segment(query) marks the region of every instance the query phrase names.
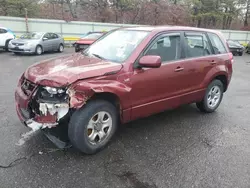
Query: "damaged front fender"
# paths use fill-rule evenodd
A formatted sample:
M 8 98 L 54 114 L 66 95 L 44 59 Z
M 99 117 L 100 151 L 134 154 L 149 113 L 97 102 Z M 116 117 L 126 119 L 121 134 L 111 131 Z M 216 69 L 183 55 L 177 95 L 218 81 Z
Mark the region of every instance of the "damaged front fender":
M 73 85 L 69 88 L 67 92 L 69 94 L 70 102 L 69 100 L 70 108 L 80 109 L 94 94 L 99 93 L 112 93 L 116 95 L 120 100 L 122 106 L 126 105 L 125 102 L 123 104 L 124 99 L 128 96 L 127 93 L 131 92 L 131 87 L 128 86 L 118 81 L 112 80 L 96 80 L 92 81 L 85 81 L 79 82 Z

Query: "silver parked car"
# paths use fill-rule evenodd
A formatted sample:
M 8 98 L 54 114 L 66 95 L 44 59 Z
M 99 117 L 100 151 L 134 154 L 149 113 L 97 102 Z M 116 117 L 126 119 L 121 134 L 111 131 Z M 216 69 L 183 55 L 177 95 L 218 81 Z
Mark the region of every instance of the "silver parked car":
M 63 52 L 64 48 L 64 39 L 55 33 L 54 33 L 34 32 L 32 33 L 28 33 L 23 35 L 18 39 L 14 39 L 9 42 L 9 50 L 15 53 L 15 54 L 24 53 L 35 54 L 39 55 L 43 53 L 44 52 L 50 51 L 54 51 Z

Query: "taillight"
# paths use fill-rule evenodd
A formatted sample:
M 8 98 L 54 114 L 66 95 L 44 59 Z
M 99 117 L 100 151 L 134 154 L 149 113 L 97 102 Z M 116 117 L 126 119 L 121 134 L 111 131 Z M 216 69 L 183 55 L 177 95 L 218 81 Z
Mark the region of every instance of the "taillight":
M 230 63 L 233 63 L 234 61 L 234 57 L 232 53 L 230 51 L 229 55 L 229 59 Z

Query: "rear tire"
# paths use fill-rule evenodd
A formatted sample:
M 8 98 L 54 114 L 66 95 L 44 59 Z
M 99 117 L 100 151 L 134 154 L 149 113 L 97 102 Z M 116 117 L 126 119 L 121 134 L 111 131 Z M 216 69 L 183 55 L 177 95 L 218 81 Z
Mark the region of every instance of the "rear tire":
M 76 53 L 80 52 L 79 46 L 76 44 L 75 47 L 75 51 Z
M 86 154 L 94 154 L 98 152 L 104 148 L 108 143 L 111 139 L 115 133 L 118 126 L 118 115 L 117 110 L 114 105 L 106 101 L 102 100 L 94 100 L 90 101 L 80 109 L 74 112 L 70 120 L 68 131 L 68 135 L 71 142 L 73 146 L 82 152 Z
M 9 51 L 8 47 L 10 40 L 7 40 L 5 44 L 5 48 L 4 48 L 6 52 L 10 52 Z
M 202 101 L 197 103 L 196 104 L 197 107 L 201 112 L 210 113 L 214 112 L 219 106 L 222 100 L 223 96 L 224 88 L 223 84 L 220 80 L 214 79 L 209 85 L 206 91 L 206 93 Z
M 60 44 L 58 50 L 58 52 L 62 53 L 64 51 L 64 47 L 63 44 Z
M 38 45 L 36 48 L 35 53 L 37 55 L 41 55 L 43 52 L 42 46 Z

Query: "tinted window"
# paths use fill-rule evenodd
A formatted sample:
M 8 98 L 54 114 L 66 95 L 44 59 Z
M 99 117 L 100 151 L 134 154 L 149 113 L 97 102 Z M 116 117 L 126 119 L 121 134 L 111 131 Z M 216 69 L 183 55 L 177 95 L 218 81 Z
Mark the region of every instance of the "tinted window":
M 43 38 L 53 39 L 52 38 L 52 37 L 51 33 L 46 33 Z
M 180 59 L 180 34 L 178 33 L 171 33 L 173 34 L 166 35 L 159 38 L 155 41 L 153 43 L 149 49 L 145 54 L 146 55 L 157 55 L 161 57 L 163 63 L 164 62 L 171 61 Z
M 0 34 L 7 33 L 7 30 L 3 29 L 0 28 Z
M 208 33 L 208 35 L 209 37 L 215 52 L 215 54 L 219 54 L 226 53 L 227 51 L 224 45 L 221 40 L 218 36 L 218 35 L 212 33 Z
M 58 35 L 54 33 L 51 33 L 51 37 L 54 39 L 58 38 Z
M 186 33 L 185 35 L 185 39 L 186 47 L 185 49 L 186 57 L 190 58 L 191 57 L 198 57 L 205 56 L 213 54 L 212 53 L 211 47 L 205 34 L 201 33 Z

